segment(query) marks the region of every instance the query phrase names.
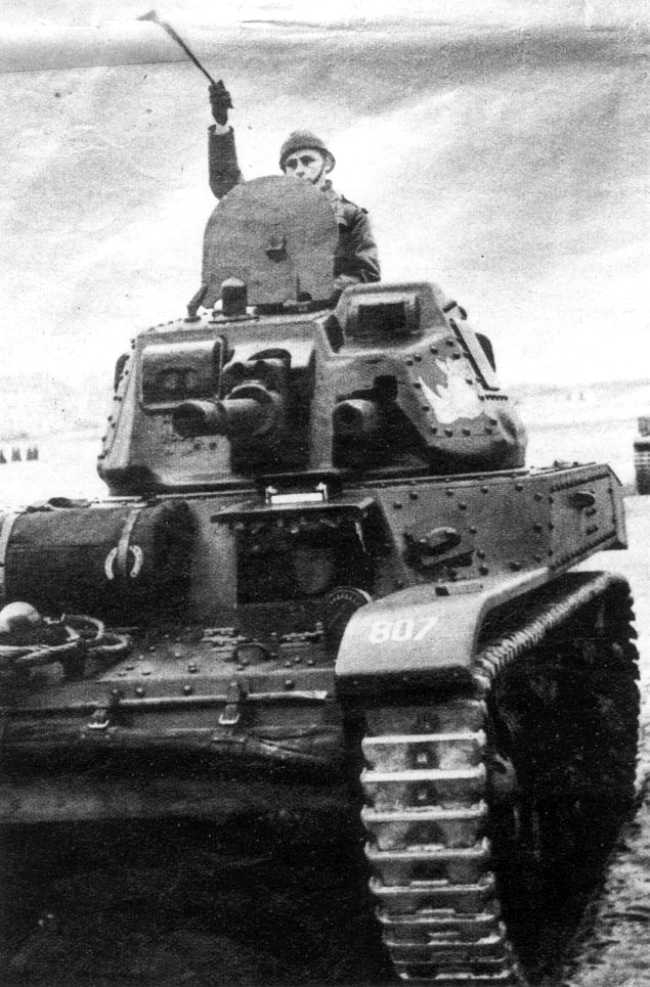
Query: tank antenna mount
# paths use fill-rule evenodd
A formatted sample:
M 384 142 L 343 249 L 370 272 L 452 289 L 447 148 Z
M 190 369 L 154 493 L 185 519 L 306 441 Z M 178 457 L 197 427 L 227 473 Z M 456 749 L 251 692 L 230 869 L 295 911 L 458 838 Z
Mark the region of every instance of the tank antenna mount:
M 138 21 L 150 21 L 160 26 L 172 39 L 176 43 L 180 46 L 190 59 L 197 67 L 204 74 L 211 84 L 221 87 L 223 87 L 222 79 L 216 82 L 196 57 L 189 47 L 172 27 L 169 23 L 160 20 L 155 10 L 152 9 L 147 13 L 138 17 Z

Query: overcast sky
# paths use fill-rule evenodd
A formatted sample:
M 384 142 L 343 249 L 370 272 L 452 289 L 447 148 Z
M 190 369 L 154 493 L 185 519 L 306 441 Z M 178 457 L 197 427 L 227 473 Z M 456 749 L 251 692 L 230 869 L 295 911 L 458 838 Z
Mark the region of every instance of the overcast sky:
M 214 25 L 266 18 L 281 21 L 325 22 L 383 18 L 414 21 L 433 20 L 450 23 L 531 24 L 627 24 L 638 25 L 649 18 L 647 6 L 638 0 L 329 0 L 325 3 L 303 0 L 233 0 L 218 5 L 211 0 L 168 0 L 156 5 L 158 16 L 169 21 Z M 74 0 L 51 0 L 44 6 L 41 0 L 5 0 L 3 7 L 8 21 L 49 24 L 55 22 L 85 26 L 121 20 L 128 21 L 148 11 L 146 4 L 125 0 L 89 0 L 81 6 Z
M 648 14 L 641 3 L 616 2 L 378 3 L 331 0 L 326 4 L 245 2 L 224 4 L 217 17 L 215 3 L 168 3 L 157 9 L 190 42 L 215 76 L 223 76 L 233 93 L 239 154 L 247 178 L 276 171 L 278 143 L 295 126 L 311 126 L 330 142 L 337 155 L 336 186 L 371 211 L 386 280 L 435 279 L 469 308 L 474 324 L 493 336 L 505 379 L 562 381 L 650 376 L 646 287 L 649 252 Z M 7 2 L 0 51 L 0 127 L 5 163 L 0 195 L 0 302 L 10 317 L 5 324 L 4 373 L 31 367 L 57 375 L 110 365 L 136 329 L 179 316 L 199 283 L 202 229 L 214 203 L 206 183 L 205 131 L 210 119 L 204 79 L 157 26 L 134 20 L 147 6 L 129 3 Z

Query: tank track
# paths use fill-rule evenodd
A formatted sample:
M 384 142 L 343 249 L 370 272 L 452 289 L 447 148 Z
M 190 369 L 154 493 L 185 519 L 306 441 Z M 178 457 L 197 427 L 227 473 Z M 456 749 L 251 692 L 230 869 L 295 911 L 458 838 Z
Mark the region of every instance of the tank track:
M 395 970 L 403 980 L 447 987 L 482 987 L 528 983 L 526 945 L 537 930 L 541 913 L 585 880 L 585 846 L 606 854 L 633 802 L 639 697 L 631 604 L 626 581 L 603 574 L 572 577 L 532 606 L 518 624 L 496 627 L 474 662 L 474 690 L 428 702 L 412 696 L 392 697 L 390 705 L 366 709 L 366 732 L 361 745 L 366 764 L 361 776 L 364 801 L 361 818 L 367 833 L 366 856 L 373 874 L 370 883 L 385 944 Z

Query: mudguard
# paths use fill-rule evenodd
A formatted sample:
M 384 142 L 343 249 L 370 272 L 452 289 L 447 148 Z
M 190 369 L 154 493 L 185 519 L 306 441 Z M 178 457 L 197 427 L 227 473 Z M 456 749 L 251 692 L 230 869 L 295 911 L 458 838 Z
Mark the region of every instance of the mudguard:
M 413 586 L 359 608 L 349 620 L 341 641 L 335 667 L 338 694 L 342 696 L 377 692 L 392 688 L 416 687 L 427 682 L 462 684 L 465 679 L 469 683 L 479 635 L 488 614 L 497 607 L 550 581 L 549 569 L 539 568 L 514 577 Z

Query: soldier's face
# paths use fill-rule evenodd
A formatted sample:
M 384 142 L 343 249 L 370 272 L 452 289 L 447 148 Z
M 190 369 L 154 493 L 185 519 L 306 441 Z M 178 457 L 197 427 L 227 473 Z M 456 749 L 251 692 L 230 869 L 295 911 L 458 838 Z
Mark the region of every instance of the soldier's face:
M 319 187 L 324 183 L 329 169 L 327 168 L 328 160 L 319 150 L 306 148 L 308 149 L 300 149 L 289 156 L 284 163 L 284 173 L 302 180 Z
M 295 547 L 291 556 L 296 584 L 301 595 L 310 596 L 323 593 L 330 588 L 334 574 L 334 566 L 333 553 L 330 548 L 316 547 Z

